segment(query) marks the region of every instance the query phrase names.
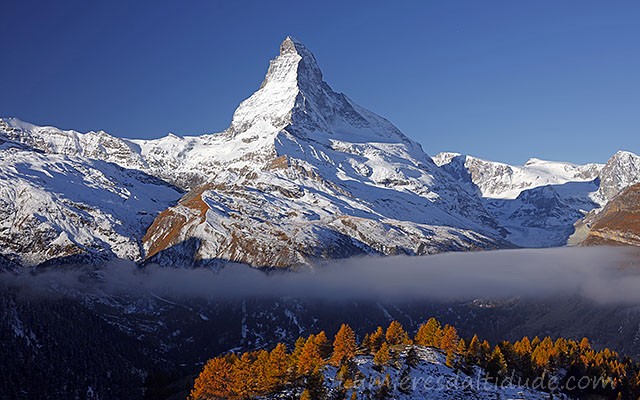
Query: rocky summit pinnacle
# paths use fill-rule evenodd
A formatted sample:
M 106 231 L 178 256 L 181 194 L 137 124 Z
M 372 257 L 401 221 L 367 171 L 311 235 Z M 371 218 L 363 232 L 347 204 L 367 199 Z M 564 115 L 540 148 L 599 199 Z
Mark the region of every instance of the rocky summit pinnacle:
M 291 36 L 287 36 L 283 41 L 280 46 L 280 53 L 281 55 L 287 53 L 298 53 L 298 48 L 305 48 L 301 41 Z
M 258 91 L 239 105 L 234 114 L 230 130 L 234 136 L 246 131 L 253 135 L 263 135 L 266 131 L 277 132 L 285 129 L 291 134 L 305 136 L 311 133 L 317 141 L 324 135 L 333 135 L 341 131 L 348 131 L 352 134 L 357 134 L 371 141 L 393 141 L 409 143 L 408 139 L 396 128 L 386 120 L 358 106 L 341 93 L 336 92 L 323 80 L 323 76 L 316 59 L 310 50 L 297 39 L 287 36 L 281 44 L 279 55 L 270 62 L 268 71 Z

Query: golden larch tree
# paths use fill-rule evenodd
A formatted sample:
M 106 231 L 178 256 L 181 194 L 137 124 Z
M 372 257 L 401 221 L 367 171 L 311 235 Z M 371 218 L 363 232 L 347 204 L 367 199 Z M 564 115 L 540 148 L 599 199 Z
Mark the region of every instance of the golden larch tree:
M 387 329 L 385 337 L 387 343 L 391 346 L 397 345 L 410 344 L 411 342 L 407 333 L 399 322 L 394 320 L 392 321 Z
M 333 344 L 333 354 L 331 358 L 332 365 L 338 365 L 346 361 L 352 360 L 355 356 L 357 349 L 356 337 L 354 332 L 348 324 L 342 324 L 341 327 L 335 336 Z

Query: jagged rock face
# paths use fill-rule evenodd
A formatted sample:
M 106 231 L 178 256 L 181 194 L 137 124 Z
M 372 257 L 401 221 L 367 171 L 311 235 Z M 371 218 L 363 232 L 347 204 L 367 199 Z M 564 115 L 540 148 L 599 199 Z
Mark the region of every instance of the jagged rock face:
M 636 183 L 640 182 L 640 156 L 624 151 L 619 151 L 611 158 L 603 168 L 600 174 L 600 188 L 594 197 L 603 205 L 612 199 L 624 189 Z
M 636 184 L 624 190 L 606 205 L 603 210 L 591 218 L 588 222 L 589 231 L 585 239 L 582 244 L 587 245 L 627 245 L 640 246 L 640 184 Z

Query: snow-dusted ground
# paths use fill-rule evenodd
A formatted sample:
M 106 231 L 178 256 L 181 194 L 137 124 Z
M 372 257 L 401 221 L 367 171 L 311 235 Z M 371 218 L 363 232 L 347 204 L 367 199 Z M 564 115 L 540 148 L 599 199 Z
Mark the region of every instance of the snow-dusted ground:
M 402 372 L 405 367 L 406 351 L 401 354 L 397 361 L 398 366 L 388 365 L 381 370 L 375 367 L 372 356 L 357 356 L 355 362 L 361 375 L 354 388 L 347 390 L 347 399 L 355 390 L 359 399 L 364 399 L 374 395 L 380 383 L 384 381 L 387 374 L 391 377 L 392 389 L 389 398 L 399 400 L 452 400 L 473 399 L 482 400 L 491 399 L 514 400 L 524 400 L 549 399 L 550 394 L 546 392 L 533 390 L 523 386 L 519 386 L 517 380 L 511 384 L 500 386 L 485 380 L 485 372 L 479 368 L 475 368 L 473 374 L 469 375 L 449 367 L 445 363 L 446 356 L 438 349 L 415 346 L 419 361 L 417 365 L 409 369 L 409 374 L 404 377 L 405 383 L 401 384 L 402 380 Z M 328 366 L 323 372 L 326 384 L 329 389 L 338 387 L 341 383 L 336 379 L 337 371 L 336 367 Z M 280 398 L 293 394 L 290 390 L 271 397 Z M 554 399 L 567 399 L 565 395 L 554 393 Z

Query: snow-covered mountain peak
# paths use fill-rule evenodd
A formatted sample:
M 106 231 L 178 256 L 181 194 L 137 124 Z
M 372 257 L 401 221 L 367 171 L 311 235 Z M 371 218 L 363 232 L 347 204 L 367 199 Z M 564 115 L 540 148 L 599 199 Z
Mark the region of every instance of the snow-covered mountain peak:
M 609 159 L 603 168 L 600 177 L 601 182 L 599 190 L 595 197 L 597 201 L 603 205 L 614 197 L 624 189 L 636 183 L 640 182 L 640 156 L 628 151 L 618 151 Z
M 281 129 L 291 122 L 291 114 L 296 105 L 302 86 L 318 85 L 322 83 L 322 74 L 314 56 L 302 43 L 295 39 L 287 36 L 280 46 L 280 53 L 275 59 L 271 60 L 268 71 L 258 91 L 239 105 L 234 114 L 230 130 L 237 132 L 244 131 L 255 125 L 265 126 L 260 122 L 266 122 L 276 129 Z
M 236 110 L 229 131 L 234 137 L 240 135 L 250 138 L 263 137 L 267 134 L 272 135 L 284 130 L 299 138 L 305 139 L 309 138 L 328 144 L 334 140 L 353 143 L 362 143 L 369 142 L 414 144 L 387 120 L 357 105 L 341 93 L 335 92 L 324 80 L 316 59 L 309 49 L 296 39 L 288 37 L 280 45 L 280 54 L 271 61 L 267 74 L 258 91 L 242 102 Z
M 537 158 L 534 157 L 527 160 L 524 165 L 526 166 L 539 164 L 544 163 L 548 162 L 547 161 Z

